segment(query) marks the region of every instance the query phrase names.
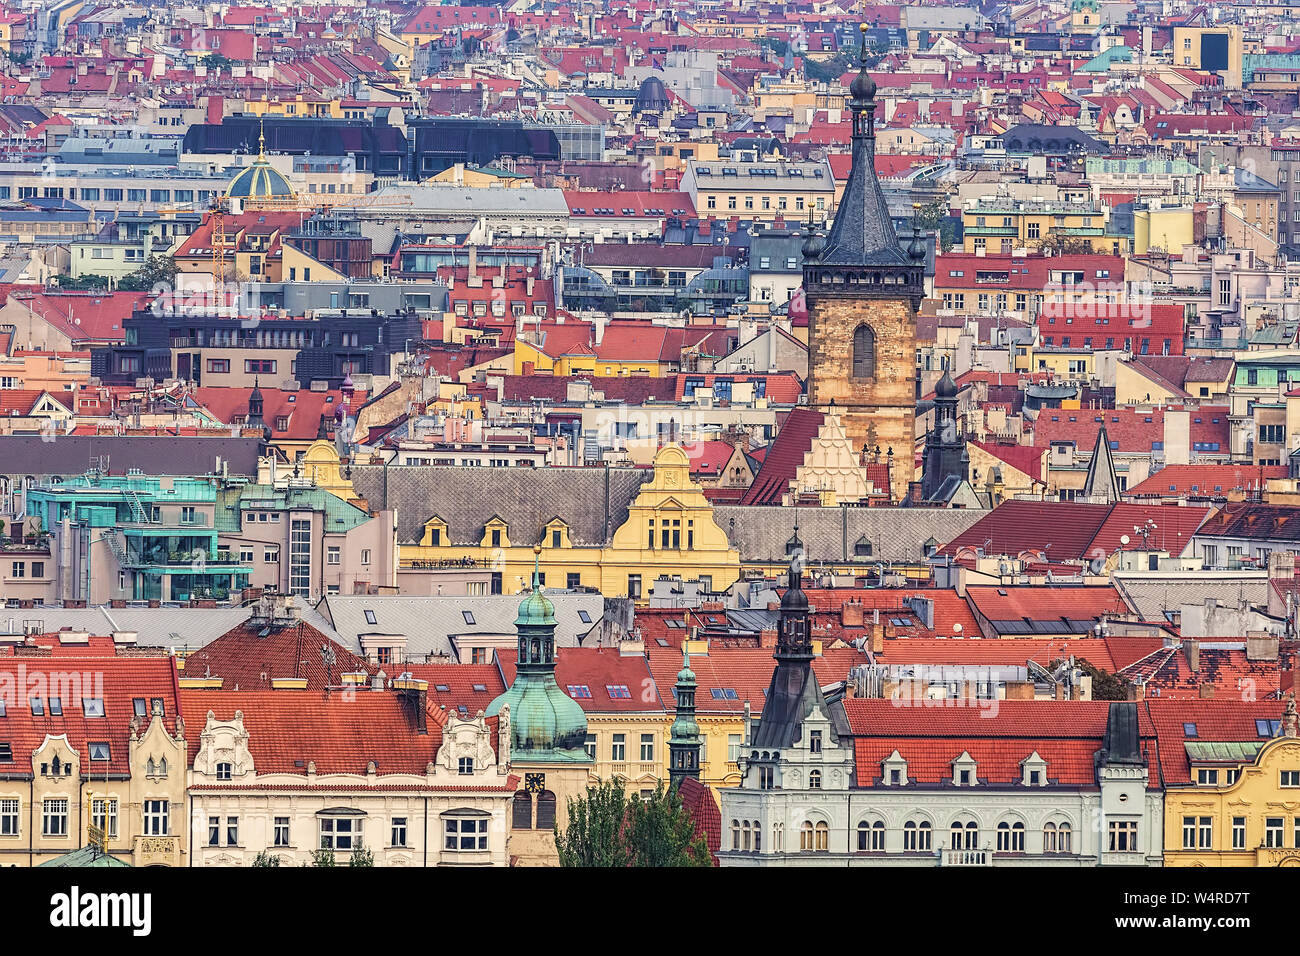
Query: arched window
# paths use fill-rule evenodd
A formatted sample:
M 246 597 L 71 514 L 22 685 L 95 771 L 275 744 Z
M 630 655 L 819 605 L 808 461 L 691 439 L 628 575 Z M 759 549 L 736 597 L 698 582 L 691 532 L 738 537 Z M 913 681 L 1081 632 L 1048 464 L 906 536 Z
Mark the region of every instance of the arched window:
M 828 851 L 829 847 L 829 827 L 827 823 L 823 821 L 815 824 L 816 851 Z
M 732 849 L 738 851 L 741 845 L 741 830 L 739 821 L 735 819 L 731 820 L 732 840 Z
M 881 819 L 870 823 L 863 821 L 857 825 L 857 850 L 864 852 L 882 852 L 885 848 L 885 825 Z
M 525 791 L 517 791 L 513 798 L 512 813 L 512 829 L 530 829 L 532 825 L 532 795 Z
M 782 852 L 784 845 L 784 823 L 778 822 L 773 825 L 773 852 Z
M 904 844 L 903 849 L 907 851 L 920 852 L 930 851 L 933 844 L 932 840 L 933 836 L 932 827 L 928 821 L 908 821 L 904 826 Z
M 741 849 L 746 852 L 750 851 L 752 847 L 752 830 L 750 821 L 747 820 L 741 823 Z
M 976 849 L 978 845 L 978 826 L 974 820 L 964 822 L 954 821 L 950 828 L 950 849 Z
M 998 824 L 997 831 L 997 852 L 1024 852 L 1025 840 L 1025 831 L 1024 824 L 1020 822 L 1009 824 L 1005 821 Z
M 814 830 L 813 825 L 810 821 L 804 821 L 800 827 L 800 851 L 811 851 L 813 848 Z
M 815 769 L 810 771 L 809 776 L 809 789 L 821 789 L 822 778 L 821 771 Z
M 1049 823 L 1044 826 L 1044 853 L 1072 853 L 1071 839 L 1072 835 L 1071 825 L 1067 822 Z
M 761 852 L 761 827 L 759 821 L 752 821 L 753 843 L 753 849 L 755 853 Z
M 1043 832 L 1043 847 L 1045 853 L 1053 853 L 1057 852 L 1057 838 L 1058 834 L 1056 824 L 1049 822 L 1044 825 Z
M 852 375 L 853 379 L 874 380 L 876 371 L 876 339 L 874 331 L 868 325 L 864 324 L 857 327 L 853 337 L 853 360 Z
M 537 818 L 536 825 L 537 829 L 549 830 L 554 828 L 556 815 L 556 797 L 554 793 L 548 790 L 540 793 L 537 800 Z

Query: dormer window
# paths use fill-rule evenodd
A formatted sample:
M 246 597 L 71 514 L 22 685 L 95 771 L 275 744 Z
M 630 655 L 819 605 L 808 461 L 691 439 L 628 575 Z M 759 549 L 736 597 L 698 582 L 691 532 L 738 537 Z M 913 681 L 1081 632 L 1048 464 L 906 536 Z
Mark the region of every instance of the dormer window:
M 1022 761 L 1022 785 L 1037 787 L 1045 786 L 1047 782 L 1047 770 L 1045 761 L 1036 751 Z
M 228 762 L 220 762 L 216 764 L 216 779 L 228 781 L 232 779 L 232 765 Z
M 952 764 L 953 775 L 952 779 L 954 786 L 974 786 L 977 782 L 977 770 L 975 761 L 967 752 L 963 752 Z
M 882 779 L 887 786 L 905 786 L 908 782 L 906 761 L 896 749 L 892 755 L 882 762 Z

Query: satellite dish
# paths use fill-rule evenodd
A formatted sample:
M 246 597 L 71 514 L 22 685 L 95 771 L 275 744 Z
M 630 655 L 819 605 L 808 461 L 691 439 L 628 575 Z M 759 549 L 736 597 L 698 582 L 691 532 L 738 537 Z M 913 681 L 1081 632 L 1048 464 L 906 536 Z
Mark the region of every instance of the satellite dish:
M 1130 541 L 1129 536 L 1125 534 L 1126 535 L 1121 535 L 1120 540 L 1121 545 L 1126 546 L 1128 545 Z
M 959 622 L 953 624 L 952 629 L 954 633 L 959 634 L 963 632 L 963 625 Z

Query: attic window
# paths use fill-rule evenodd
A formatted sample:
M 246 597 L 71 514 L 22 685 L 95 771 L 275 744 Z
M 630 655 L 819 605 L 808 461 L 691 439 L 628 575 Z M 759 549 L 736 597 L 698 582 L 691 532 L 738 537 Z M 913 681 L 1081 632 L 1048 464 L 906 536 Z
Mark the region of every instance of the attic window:
M 589 624 L 593 622 L 589 614 L 586 610 L 579 610 L 578 615 L 581 622 L 585 624 Z
M 737 700 L 738 696 L 735 688 L 711 688 L 711 697 L 716 700 Z
M 88 718 L 105 716 L 104 703 L 102 698 L 87 698 L 82 700 L 83 706 L 83 715 Z
M 450 691 L 449 685 L 443 684 L 438 684 L 434 686 L 436 691 L 442 693 L 446 693 Z
M 630 691 L 627 685 L 606 685 L 606 689 L 608 694 L 611 699 L 631 699 Z
M 1198 735 L 1198 731 L 1197 724 L 1193 722 L 1187 722 L 1183 724 L 1184 736 L 1190 738 L 1196 738 Z
M 472 612 L 468 610 L 463 610 L 462 614 L 465 624 L 470 625 L 476 625 L 476 621 Z
M 109 743 L 105 742 L 92 742 L 88 744 L 90 760 L 95 761 L 106 761 L 110 760 L 111 754 L 111 749 Z
M 0 763 L 5 763 L 12 762 L 13 757 L 11 743 L 5 742 L 0 744 Z
M 1256 721 L 1257 735 L 1262 738 L 1270 738 L 1278 736 L 1280 732 L 1280 720 L 1258 719 Z
M 367 624 L 373 625 L 377 625 L 377 619 L 374 610 L 366 609 L 363 613 Z
M 566 689 L 569 696 L 575 699 L 591 699 L 591 693 L 588 685 L 567 685 Z
M 471 686 L 474 692 L 478 692 L 482 693 L 487 691 L 486 684 L 477 683 Z
M 133 698 L 133 712 L 136 717 L 144 717 L 148 715 L 147 703 L 144 698 Z

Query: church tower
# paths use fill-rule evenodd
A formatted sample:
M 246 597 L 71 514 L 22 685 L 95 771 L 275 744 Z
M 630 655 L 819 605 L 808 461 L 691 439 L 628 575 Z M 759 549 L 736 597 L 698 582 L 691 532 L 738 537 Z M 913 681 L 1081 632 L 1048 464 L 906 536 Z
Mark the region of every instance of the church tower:
M 699 728 L 696 718 L 696 703 L 695 698 L 697 687 L 696 676 L 690 667 L 689 652 L 684 643 L 683 648 L 684 666 L 678 674 L 675 686 L 676 696 L 675 718 L 671 726 L 671 734 L 668 744 L 670 785 L 673 790 L 679 788 L 682 780 L 689 778 L 698 780 L 700 776 L 700 743 Z
M 909 249 L 901 248 L 874 167 L 876 86 L 867 73 L 865 37 L 860 48 L 860 72 L 850 85 L 852 121 L 852 169 L 828 237 L 812 234 L 804 245 L 804 290 L 809 319 L 809 405 L 823 411 L 833 405 L 853 446 L 892 449 L 897 466 L 891 476 L 891 496 L 902 501 L 912 478 L 916 395 L 916 312 L 923 297 L 926 246 L 915 229 Z
M 935 388 L 935 418 L 933 428 L 927 433 L 923 457 L 922 488 L 922 500 L 932 501 L 945 483 L 950 481 L 965 482 L 969 480 L 969 455 L 958 423 L 957 408 L 959 390 L 947 367 Z

